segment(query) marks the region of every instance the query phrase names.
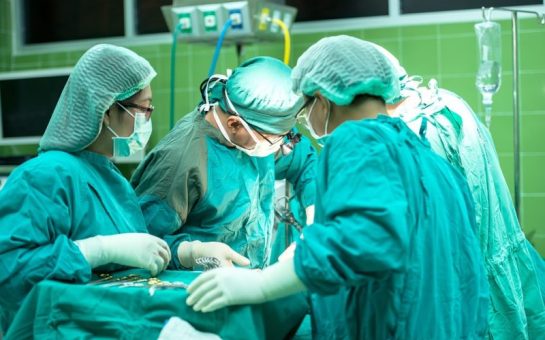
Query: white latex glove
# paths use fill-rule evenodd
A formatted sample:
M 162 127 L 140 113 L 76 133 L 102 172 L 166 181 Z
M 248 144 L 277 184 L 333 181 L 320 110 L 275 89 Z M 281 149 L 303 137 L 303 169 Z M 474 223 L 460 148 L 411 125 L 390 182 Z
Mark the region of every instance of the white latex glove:
M 262 271 L 238 268 L 219 268 L 205 272 L 192 282 L 187 290 L 189 294 L 186 303 L 196 311 L 211 312 L 226 306 L 245 304 L 256 304 L 276 299 L 306 290 L 304 285 L 297 276 L 294 269 L 293 261 L 278 262 Z
M 246 266 L 250 265 L 250 260 L 236 252 L 226 244 L 219 242 L 207 242 L 193 241 L 191 242 L 183 242 L 178 246 L 177 254 L 181 264 L 187 268 L 193 268 L 195 265 L 195 260 L 201 257 L 213 257 L 219 259 L 221 267 L 233 267 L 235 264 L 239 266 Z
M 314 223 L 315 209 L 315 205 L 311 205 L 306 208 L 305 207 L 306 219 L 306 224 L 307 226 L 312 224 Z
M 83 255 L 91 266 L 93 268 L 107 264 L 114 263 L 126 266 L 140 268 L 149 270 L 153 277 L 166 268 L 171 258 L 170 250 L 166 242 L 159 238 L 145 233 L 124 233 L 115 235 L 101 236 L 97 236 L 81 240 L 75 241 Z
M 279 255 L 278 260 L 280 262 L 285 261 L 293 259 L 295 251 L 296 245 L 296 244 L 297 243 L 293 242 Z

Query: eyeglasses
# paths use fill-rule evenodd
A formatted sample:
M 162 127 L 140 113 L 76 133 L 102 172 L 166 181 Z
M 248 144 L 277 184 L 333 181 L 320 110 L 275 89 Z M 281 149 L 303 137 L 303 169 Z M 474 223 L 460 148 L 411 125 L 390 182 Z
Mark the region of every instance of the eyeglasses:
M 287 155 L 291 153 L 293 150 L 296 144 L 300 142 L 302 137 L 302 134 L 297 132 L 292 129 L 285 136 L 285 140 L 281 148 L 283 155 Z
M 264 134 L 259 131 L 257 127 L 251 124 L 244 119 L 236 110 L 231 102 L 226 90 L 224 87 L 223 91 L 224 97 L 226 100 L 227 108 L 226 112 L 231 115 L 233 115 L 237 117 L 241 120 L 266 141 L 271 145 L 274 145 L 280 143 L 278 142 L 283 142 L 285 137 L 288 133 L 281 135 L 280 135 L 273 141 L 265 136 Z
M 281 135 L 278 135 L 278 139 L 277 137 L 274 141 L 268 138 L 262 133 L 254 126 L 246 122 L 253 130 L 271 145 L 275 145 L 284 140 L 284 139 L 288 134 L 289 132 L 285 134 Z M 240 117 L 241 119 L 243 118 L 241 117 Z
M 128 103 L 117 102 L 118 105 L 125 108 L 135 108 L 144 112 L 146 117 L 146 121 L 150 119 L 152 114 L 155 109 L 156 108 L 152 105 L 148 106 L 150 107 L 145 107 L 138 105 L 134 103 L 126 102 Z

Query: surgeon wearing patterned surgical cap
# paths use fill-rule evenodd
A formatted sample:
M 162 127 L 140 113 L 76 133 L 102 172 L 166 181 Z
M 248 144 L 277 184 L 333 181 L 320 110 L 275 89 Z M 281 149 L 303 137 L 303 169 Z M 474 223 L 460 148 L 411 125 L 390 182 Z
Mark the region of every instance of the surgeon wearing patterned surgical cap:
M 307 104 L 301 113 L 309 128 L 325 144 L 318 161 L 315 223 L 303 229 L 303 237 L 297 240 L 293 258 L 275 264 L 260 272 L 239 268 L 220 268 L 201 274 L 188 288 L 187 304 L 197 311 L 208 312 L 230 305 L 260 303 L 305 290 L 311 293 L 313 339 L 475 339 L 485 337 L 487 328 L 488 287 L 476 232 L 474 209 L 470 192 L 462 175 L 436 154 L 399 119 L 387 116 L 386 103 L 399 96 L 399 84 L 391 65 L 373 44 L 348 36 L 335 36 L 322 39 L 313 45 L 299 58 L 292 75 L 294 89 L 305 96 Z
M 189 114 L 180 120 L 152 151 L 138 168 L 130 181 L 136 190 L 150 232 L 167 240 L 173 254 L 171 267 L 175 269 L 191 269 L 200 265 L 199 259 L 212 259 L 216 262 L 209 265 L 264 267 L 269 263 L 274 219 L 273 200 L 275 179 L 285 178 L 293 184 L 295 192 L 305 208 L 313 208 L 315 193 L 315 152 L 309 142 L 297 144 L 293 152 L 286 156 L 279 156 L 288 134 L 296 122 L 296 115 L 303 103 L 302 97 L 292 92 L 291 69 L 279 60 L 269 57 L 256 57 L 246 61 L 236 68 L 230 76 L 215 75 L 205 80 L 201 86 L 202 102 Z
M 147 61 L 128 49 L 104 44 L 92 47 L 83 55 L 75 66 L 58 101 L 40 145 L 39 155 L 15 169 L 0 194 L 0 314 L 2 330 L 4 334 L 23 299 L 36 283 L 48 279 L 84 283 L 90 281 L 92 269 L 106 265 L 103 269 L 120 269 L 119 265 L 148 269 L 154 276 L 165 268 L 170 260 L 170 250 L 163 240 L 149 234 L 135 194 L 129 183 L 109 159 L 114 155 L 125 156 L 144 146 L 151 131 L 151 93 L 150 82 L 157 74 Z

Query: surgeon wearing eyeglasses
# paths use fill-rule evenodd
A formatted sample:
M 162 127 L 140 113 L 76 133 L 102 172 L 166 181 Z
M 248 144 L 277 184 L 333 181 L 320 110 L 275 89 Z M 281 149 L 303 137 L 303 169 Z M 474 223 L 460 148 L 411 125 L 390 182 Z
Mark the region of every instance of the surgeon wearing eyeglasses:
M 111 45 L 101 44 L 89 49 L 76 64 L 62 92 L 40 144 L 38 156 L 14 169 L 0 195 L 0 319 L 2 332 L 5 332 L 23 299 L 33 286 L 43 280 L 59 280 L 68 282 L 85 283 L 90 281 L 92 270 L 107 271 L 120 269 L 124 266 L 148 269 L 153 276 L 165 269 L 170 260 L 170 251 L 165 241 L 149 234 L 135 194 L 129 183 L 110 160 L 112 156 L 127 156 L 145 147 L 151 133 L 152 92 L 150 84 L 156 73 L 148 61 L 127 49 Z
M 292 183 L 298 198 L 310 212 L 313 208 L 315 192 L 315 151 L 307 140 L 294 146 L 290 144 L 297 113 L 303 104 L 303 99 L 292 92 L 291 69 L 280 61 L 269 57 L 256 57 L 245 62 L 235 69 L 230 77 L 215 75 L 204 81 L 201 86 L 202 101 L 193 112 L 182 118 L 148 155 L 130 180 L 137 193 L 150 232 L 167 240 L 173 254 L 171 268 L 184 270 L 195 268 L 200 258 L 215 258 L 219 266 L 246 266 L 261 268 L 269 264 L 274 215 L 273 206 L 274 180 L 285 178 Z M 288 155 L 281 154 L 290 148 L 294 150 Z
M 304 52 L 298 60 L 292 75 L 294 89 L 309 99 L 308 109 L 301 112 L 309 122 L 308 128 L 325 143 L 319 157 L 316 181 L 316 222 L 303 230 L 304 237 L 297 240 L 294 256 L 258 271 L 241 268 L 219 268 L 205 272 L 190 284 L 186 301 L 195 311 L 211 312 L 227 306 L 262 303 L 307 290 L 310 294 L 313 339 L 480 339 L 485 337 L 487 328 L 488 286 L 477 237 L 473 204 L 467 184 L 462 175 L 437 155 L 400 120 L 386 115 L 386 103 L 399 96 L 399 83 L 389 62 L 371 43 L 350 36 L 334 36 L 321 39 Z

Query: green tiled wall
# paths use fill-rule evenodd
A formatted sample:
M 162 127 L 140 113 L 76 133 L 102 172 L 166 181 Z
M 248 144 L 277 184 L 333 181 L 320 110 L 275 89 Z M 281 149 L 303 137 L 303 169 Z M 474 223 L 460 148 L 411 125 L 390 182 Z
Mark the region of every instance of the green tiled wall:
M 481 111 L 480 99 L 474 85 L 475 74 L 477 67 L 477 53 L 473 23 L 458 23 L 357 30 L 342 32 L 381 44 L 398 57 L 409 73 L 422 75 L 425 79 L 436 78 L 441 86 L 456 92 L 466 99 L 477 112 Z M 545 255 L 545 132 L 545 26 L 541 26 L 533 19 L 522 19 L 520 23 L 520 44 L 522 131 L 521 145 L 523 206 L 522 221 L 525 232 L 532 235 L 532 242 Z M 503 82 L 500 91 L 494 98 L 494 116 L 491 129 L 507 182 L 512 190 L 513 186 L 512 92 L 511 33 L 510 20 L 502 23 L 504 51 L 503 56 Z M 199 99 L 198 85 L 206 76 L 214 49 L 213 45 L 188 45 L 180 44 L 178 48 L 176 79 L 176 119 L 180 118 L 194 107 Z M 11 53 L 11 35 L 10 0 L 0 0 L 0 72 L 70 66 L 75 63 L 83 51 L 13 57 Z M 154 116 L 154 131 L 151 142 L 153 146 L 168 130 L 170 63 L 170 44 L 156 44 L 145 46 L 128 46 L 149 60 L 159 73 L 152 85 L 157 112 Z M 241 60 L 258 55 L 269 55 L 282 58 L 284 45 L 279 42 L 245 46 L 242 53 Z M 319 39 L 330 34 L 326 31 L 322 33 L 292 35 L 292 66 L 303 51 Z M 226 46 L 222 51 L 217 70 L 221 72 L 236 66 L 238 62 L 234 46 Z M 35 150 L 35 146 L 0 147 L 0 155 L 31 153 Z

